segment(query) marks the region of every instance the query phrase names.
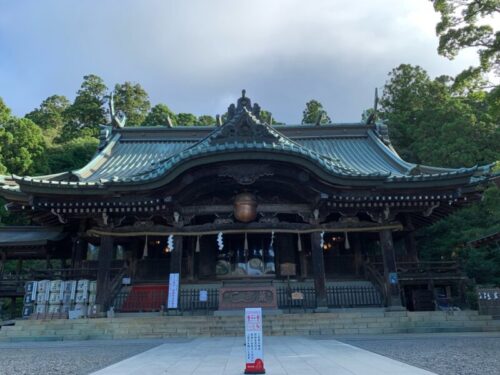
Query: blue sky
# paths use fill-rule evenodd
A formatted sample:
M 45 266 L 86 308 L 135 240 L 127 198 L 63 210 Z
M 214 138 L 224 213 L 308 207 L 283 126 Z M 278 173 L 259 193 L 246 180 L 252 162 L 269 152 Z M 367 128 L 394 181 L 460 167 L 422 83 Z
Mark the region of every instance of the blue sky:
M 454 74 L 477 62 L 473 51 L 462 53 L 454 62 L 437 55 L 436 49 L 438 41 L 434 31 L 438 16 L 433 12 L 431 1 L 413 0 L 346 1 L 342 0 L 256 0 L 250 1 L 204 0 L 106 0 L 68 0 L 20 1 L 0 0 L 0 95 L 15 114 L 21 116 L 38 106 L 44 98 L 54 94 L 66 95 L 72 101 L 85 74 L 93 73 L 102 77 L 110 88 L 125 81 L 139 82 L 149 94 L 152 104 L 165 103 L 176 112 L 190 112 L 198 115 L 223 113 L 245 87 L 248 96 L 272 113 L 277 120 L 299 124 L 306 100 L 313 98 L 321 100 L 334 122 L 358 121 L 363 110 L 372 106 L 374 88 L 383 86 L 389 71 L 401 63 L 419 64 L 432 75 Z

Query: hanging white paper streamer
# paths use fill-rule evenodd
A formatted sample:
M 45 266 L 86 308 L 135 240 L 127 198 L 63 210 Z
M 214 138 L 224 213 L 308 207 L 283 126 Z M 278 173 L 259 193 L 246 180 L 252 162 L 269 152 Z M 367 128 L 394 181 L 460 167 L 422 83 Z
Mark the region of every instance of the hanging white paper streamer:
M 224 247 L 223 238 L 223 233 L 221 232 L 219 232 L 217 238 L 217 242 L 219 250 L 220 251 L 222 251 Z
M 324 244 L 324 233 L 326 232 L 321 232 L 320 237 L 321 235 L 320 247 L 323 248 Z
M 172 251 L 174 250 L 174 237 L 173 235 L 169 235 L 168 238 L 167 243 L 168 249 L 169 247 L 171 252 Z
M 302 250 L 301 236 L 299 232 L 298 234 L 297 250 L 299 252 L 303 251 Z
M 200 251 L 200 236 L 197 236 L 195 251 L 197 253 L 201 252 Z
M 147 257 L 148 257 L 148 236 L 145 237 L 145 242 L 143 252 L 143 259 Z
M 349 241 L 348 234 L 349 233 L 345 232 L 345 249 L 350 249 L 350 245 Z
M 272 231 L 271 236 L 271 241 L 269 247 L 273 248 L 271 247 L 273 247 L 274 239 L 274 231 Z

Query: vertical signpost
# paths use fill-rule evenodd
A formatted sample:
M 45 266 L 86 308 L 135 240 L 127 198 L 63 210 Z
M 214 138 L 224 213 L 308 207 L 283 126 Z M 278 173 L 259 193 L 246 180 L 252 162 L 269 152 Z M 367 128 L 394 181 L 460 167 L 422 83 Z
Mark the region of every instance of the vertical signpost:
M 168 291 L 168 295 L 167 308 L 170 309 L 177 309 L 178 307 L 179 285 L 179 273 L 170 273 L 169 280 Z
M 263 348 L 262 325 L 262 308 L 245 308 L 245 328 L 246 350 L 246 361 L 245 374 L 265 374 L 263 358 Z

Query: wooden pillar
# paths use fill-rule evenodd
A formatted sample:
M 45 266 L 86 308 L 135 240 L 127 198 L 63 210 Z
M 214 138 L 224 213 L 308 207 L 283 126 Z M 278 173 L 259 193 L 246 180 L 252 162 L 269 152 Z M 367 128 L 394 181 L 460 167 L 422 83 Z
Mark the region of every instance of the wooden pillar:
M 73 241 L 72 267 L 72 268 L 77 269 L 83 268 L 82 267 L 82 259 L 86 256 L 87 246 L 87 241 L 86 241 L 78 235 L 78 237 L 75 237 Z
M 397 277 L 397 272 L 392 234 L 391 230 L 388 229 L 380 231 L 380 243 L 382 252 L 384 267 L 384 276 L 387 293 L 387 304 L 389 309 L 398 309 L 402 307 L 399 284 Z
M 363 257 L 361 249 L 361 245 L 360 234 L 358 233 L 351 233 L 349 234 L 351 241 L 352 246 L 354 253 L 354 259 L 355 275 L 359 277 L 362 273 L 363 261 Z
M 327 309 L 327 300 L 326 283 L 324 261 L 323 254 L 323 250 L 321 247 L 321 235 L 319 232 L 311 233 L 311 245 L 312 261 L 314 280 L 315 291 L 316 295 L 317 307 L 319 311 Z
M 405 218 L 405 228 L 407 232 L 405 233 L 404 238 L 406 254 L 408 258 L 408 260 L 414 262 L 418 262 L 418 255 L 415 237 L 415 233 L 413 224 L 410 215 L 406 213 Z
M 16 265 L 16 279 L 20 279 L 21 278 L 21 274 L 22 270 L 23 260 L 20 258 L 19 258 Z
M 0 251 L 0 281 L 1 279 L 2 281 L 5 268 L 6 259 L 6 255 L 5 251 Z
M 306 251 L 305 251 L 302 240 L 302 236 L 298 235 L 298 241 L 300 241 L 300 250 L 299 254 L 300 268 L 300 275 L 301 279 L 306 279 L 308 276 L 308 264 Z
M 112 259 L 113 255 L 113 237 L 109 236 L 102 236 L 100 242 L 100 246 L 98 256 L 97 286 L 96 303 L 102 312 L 106 311 L 108 307 L 107 305 L 109 302 L 109 273 Z
M 192 236 L 194 237 L 189 238 L 190 247 L 187 250 L 187 278 L 190 282 L 194 280 L 194 274 L 195 266 L 194 261 L 195 259 L 194 252 L 196 244 L 196 237 Z

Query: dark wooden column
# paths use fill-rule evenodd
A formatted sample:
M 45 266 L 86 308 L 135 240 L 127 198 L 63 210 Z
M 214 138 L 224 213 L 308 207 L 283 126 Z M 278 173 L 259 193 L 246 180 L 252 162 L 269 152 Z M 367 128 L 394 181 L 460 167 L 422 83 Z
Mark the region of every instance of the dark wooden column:
M 321 247 L 321 234 L 318 232 L 311 234 L 311 244 L 312 262 L 314 279 L 314 283 L 318 310 L 327 310 L 327 302 L 326 283 L 324 261 L 323 254 L 323 250 Z
M 96 303 L 102 312 L 107 311 L 109 300 L 109 281 L 110 268 L 113 255 L 113 237 L 109 236 L 102 236 L 100 242 L 100 246 L 98 256 L 97 286 Z
M 382 230 L 380 233 L 380 243 L 382 252 L 384 267 L 384 276 L 387 293 L 387 304 L 389 309 L 398 309 L 402 308 L 399 284 L 397 277 L 397 272 L 392 234 L 392 230 Z
M 82 261 L 85 256 L 86 256 L 87 246 L 87 241 L 80 237 L 80 233 L 78 236 L 73 239 L 72 260 L 72 268 L 77 269 L 83 268 L 82 267 Z
M 415 229 L 412 222 L 410 214 L 405 214 L 405 228 L 406 232 L 404 237 L 406 254 L 409 261 L 418 262 L 418 255 L 415 237 Z
M 351 245 L 353 249 L 354 255 L 354 260 L 355 272 L 356 276 L 360 276 L 362 274 L 363 260 L 361 245 L 360 233 L 350 233 L 349 235 L 348 233 L 350 240 L 351 238 Z

